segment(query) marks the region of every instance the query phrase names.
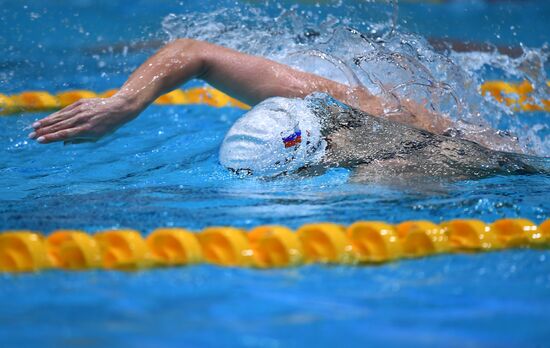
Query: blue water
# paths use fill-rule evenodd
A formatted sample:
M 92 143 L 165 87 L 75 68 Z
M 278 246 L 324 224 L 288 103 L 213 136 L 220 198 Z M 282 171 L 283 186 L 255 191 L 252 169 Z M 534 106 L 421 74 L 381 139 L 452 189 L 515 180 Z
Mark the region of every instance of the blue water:
M 115 347 L 220 346 L 275 347 L 384 345 L 389 346 L 547 346 L 550 338 L 550 252 L 538 250 L 513 250 L 489 254 L 440 256 L 373 267 L 344 267 L 308 266 L 295 269 L 263 271 L 202 266 L 131 273 L 97 271 L 78 273 L 58 271 L 23 275 L 0 275 L 0 347 L 65 346 Z M 459 217 L 478 218 L 488 222 L 504 217 L 525 217 L 539 223 L 550 217 L 550 177 L 540 175 L 499 177 L 434 185 L 416 184 L 397 187 L 348 183 L 349 171 L 337 168 L 321 176 L 309 178 L 289 177 L 276 180 L 240 179 L 228 174 L 217 162 L 217 152 L 223 135 L 243 111 L 231 108 L 215 109 L 204 106 L 176 107 L 152 106 L 132 123 L 96 143 L 75 146 L 41 145 L 27 141 L 28 125 L 47 114 L 32 114 L 0 119 L 0 229 L 29 229 L 49 233 L 57 228 L 77 228 L 92 232 L 105 228 L 128 227 L 147 233 L 158 226 L 181 226 L 196 230 L 212 225 L 231 225 L 247 228 L 261 224 L 278 223 L 294 227 L 307 222 L 332 221 L 347 224 L 360 219 L 375 219 L 395 223 L 409 219 L 427 219 L 437 222 Z M 117 43 L 167 38 L 160 23 L 170 13 L 214 10 L 219 5 L 208 3 L 200 8 L 188 2 L 156 5 L 145 1 L 100 2 L 82 1 L 0 1 L 0 93 L 13 93 L 29 89 L 63 90 L 77 87 L 100 91 L 119 86 L 127 76 L 152 50 L 126 50 Z M 400 4 L 400 29 L 425 35 L 540 47 L 547 41 L 549 5 L 536 1 L 496 4 L 473 1 L 467 4 L 427 5 Z M 339 8 L 301 6 L 325 17 L 328 12 L 361 28 L 361 18 L 370 16 L 366 4 L 349 11 L 349 1 Z M 510 115 L 526 128 L 549 124 L 548 113 Z M 271 3 L 265 13 L 276 16 L 288 3 Z M 488 73 L 501 78 L 511 78 L 497 69 Z

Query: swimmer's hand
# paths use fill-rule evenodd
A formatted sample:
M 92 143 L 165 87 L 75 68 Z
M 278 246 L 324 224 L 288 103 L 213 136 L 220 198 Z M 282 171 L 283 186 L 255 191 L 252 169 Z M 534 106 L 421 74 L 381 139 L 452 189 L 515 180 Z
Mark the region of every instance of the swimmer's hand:
M 136 107 L 125 97 L 119 95 L 115 95 L 109 98 L 102 98 L 82 99 L 51 115 L 32 124 L 34 131 L 29 134 L 29 138 L 34 139 L 43 144 L 60 141 L 64 141 L 68 143 L 75 143 L 89 141 L 95 141 L 105 135 L 114 131 L 122 125 L 136 117 L 141 112 L 140 108 Z

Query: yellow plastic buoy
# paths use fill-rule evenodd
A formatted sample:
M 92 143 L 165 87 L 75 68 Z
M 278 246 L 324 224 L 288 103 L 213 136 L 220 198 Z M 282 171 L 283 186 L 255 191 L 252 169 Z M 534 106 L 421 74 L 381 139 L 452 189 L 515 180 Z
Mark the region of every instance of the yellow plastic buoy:
M 111 97 L 117 93 L 118 91 L 118 89 L 109 89 L 98 95 L 102 98 L 107 98 Z
M 101 254 L 99 246 L 96 240 L 91 236 L 82 231 L 74 230 L 57 230 L 46 238 L 46 248 L 51 262 L 54 267 L 66 269 L 81 270 L 99 268 L 101 265 Z
M 451 249 L 459 251 L 491 250 L 501 248 L 501 245 L 494 233 L 491 233 L 490 228 L 483 221 L 472 219 L 455 219 L 442 223 L 441 226 L 447 235 L 449 240 L 449 245 Z
M 403 251 L 406 256 L 413 257 L 419 257 L 431 254 L 445 252 L 449 250 L 448 239 L 447 235 L 441 227 L 429 221 L 420 220 L 416 221 L 407 221 L 399 224 L 395 227 L 402 244 Z
M 503 94 L 508 95 L 519 95 L 519 92 L 515 85 L 502 81 L 485 81 L 481 86 L 481 94 L 485 96 L 488 93 L 499 102 L 506 102 L 507 105 L 511 105 L 516 102 L 514 99 L 505 97 Z
M 190 104 L 201 104 L 212 105 L 212 106 L 217 104 L 211 92 L 211 88 L 203 88 L 200 87 L 196 88 L 191 88 L 186 91 L 186 95 Z
M 530 94 L 534 92 L 534 87 L 529 81 L 525 80 L 521 82 L 516 84 L 515 83 L 515 88 L 519 97 L 517 101 L 521 109 L 525 111 L 541 111 L 545 108 L 537 103 L 536 105 L 534 98 Z M 543 103 L 544 106 L 544 100 Z
M 344 226 L 332 223 L 318 223 L 316 224 L 307 224 L 300 227 L 296 232 L 302 244 L 304 253 L 304 258 L 306 262 L 341 263 L 349 263 L 357 261 L 353 253 L 353 248 L 346 234 Z
M 156 264 L 168 266 L 197 264 L 203 260 L 201 246 L 195 234 L 187 230 L 180 228 L 160 228 L 155 230 L 147 237 L 146 242 L 149 249 L 151 258 Z
M 17 106 L 19 108 L 25 111 L 37 111 L 59 109 L 59 102 L 56 97 L 47 92 L 41 91 L 29 91 L 16 95 L 12 96 L 12 99 Z
M 50 266 L 45 247 L 43 238 L 40 234 L 30 231 L 21 230 L 23 231 L 6 231 L 0 235 L 0 272 L 21 272 L 38 271 Z
M 188 104 L 189 102 L 187 95 L 185 92 L 179 89 L 177 89 L 161 96 L 155 100 L 155 104 L 162 105 L 181 105 Z
M 210 263 L 225 266 L 249 266 L 253 265 L 253 252 L 245 232 L 239 229 L 230 227 L 210 227 L 203 230 L 198 236 L 202 248 L 204 259 Z
M 255 228 L 248 233 L 248 237 L 252 247 L 255 263 L 259 268 L 284 267 L 297 266 L 303 262 L 303 250 L 302 245 L 297 235 L 288 228 L 283 226 L 260 226 Z
M 252 109 L 251 108 L 251 106 L 236 99 L 232 98 L 230 98 L 229 106 L 231 106 L 246 110 Z
M 97 98 L 98 96 L 96 93 L 88 90 L 71 90 L 69 91 L 61 92 L 56 95 L 59 101 L 60 107 L 63 108 L 74 103 L 75 102 L 81 99 Z
M 242 267 L 255 266 L 259 268 L 286 267 L 296 266 L 306 262 L 337 263 L 380 263 L 399 259 L 403 257 L 418 257 L 451 251 L 479 251 L 518 247 L 548 248 L 550 244 L 550 219 L 537 226 L 530 219 L 500 219 L 489 225 L 474 219 L 455 219 L 437 225 L 429 221 L 406 221 L 395 226 L 379 221 L 358 221 L 347 227 L 332 223 L 305 224 L 294 233 L 287 227 L 275 225 L 258 226 L 247 233 L 240 229 L 229 227 L 208 227 L 198 234 L 179 228 L 160 228 L 153 231 L 145 241 L 136 230 L 107 230 L 92 236 L 83 231 L 71 230 L 57 230 L 46 238 L 32 231 L 4 231 L 0 233 L 0 272 L 13 272 L 36 271 L 48 268 L 80 269 L 101 268 L 127 270 L 135 270 L 143 267 L 194 264 L 205 261 L 216 265 Z
M 510 247 L 527 246 L 531 243 L 536 244 L 542 241 L 537 231 L 537 225 L 527 219 L 521 219 L 501 219 L 494 222 L 490 225 L 491 232 L 495 234 L 495 237 L 503 247 Z
M 246 109 L 244 110 L 250 109 L 250 106 L 236 99 L 231 97 L 224 93 L 214 88 L 207 87 L 202 89 L 206 92 L 208 97 L 204 98 L 194 99 L 198 103 L 216 107 L 219 108 L 226 106 L 233 106 L 242 109 Z M 192 96 L 195 92 L 191 92 Z
M 54 96 L 44 91 L 27 91 L 17 95 L 6 96 L 0 93 L 0 115 L 10 114 L 25 111 L 47 111 L 64 107 L 82 98 L 91 98 L 99 96 L 105 98 L 113 96 L 119 90 L 111 89 L 101 93 L 85 90 L 74 90 L 62 92 Z M 480 86 L 481 94 L 490 95 L 499 102 L 504 103 L 517 111 L 550 111 L 550 100 L 546 99 L 539 100 L 535 98 L 535 88 L 529 80 L 518 82 L 486 81 Z M 200 104 L 218 107 L 230 106 L 250 110 L 250 106 L 212 87 L 205 86 L 183 90 L 177 89 L 158 98 L 154 103 L 162 105 L 183 105 Z M 550 80 L 546 83 L 550 85 Z
M 224 93 L 216 89 L 210 88 L 208 88 L 207 91 L 211 98 L 207 100 L 206 104 L 216 107 L 222 107 L 229 106 L 231 103 L 231 99 L 233 99 Z
M 481 94 L 484 95 L 489 94 L 497 101 L 513 107 L 514 110 L 533 111 L 550 111 L 550 100 L 541 100 L 538 104 L 532 95 L 534 88 L 530 81 L 525 80 L 517 83 L 513 83 L 502 81 L 486 81 L 481 86 Z M 549 84 L 550 80 L 546 82 Z
M 383 222 L 373 221 L 358 221 L 348 227 L 347 234 L 359 261 L 362 262 L 374 262 L 376 263 L 389 261 L 400 257 L 402 252 L 400 242 L 396 232 L 393 226 Z
M 99 244 L 102 255 L 103 267 L 107 269 L 134 270 L 145 267 L 149 265 L 148 258 L 147 246 L 140 233 L 134 230 L 108 230 L 97 233 L 94 237 Z
M 0 114 L 9 114 L 15 112 L 17 109 L 16 105 L 13 99 L 10 97 L 6 95 L 2 94 L 0 94 Z
M 540 239 L 540 244 L 543 245 L 549 245 L 550 243 L 550 219 L 547 219 L 547 220 L 540 224 L 538 228 L 537 233 L 538 234 L 537 239 Z

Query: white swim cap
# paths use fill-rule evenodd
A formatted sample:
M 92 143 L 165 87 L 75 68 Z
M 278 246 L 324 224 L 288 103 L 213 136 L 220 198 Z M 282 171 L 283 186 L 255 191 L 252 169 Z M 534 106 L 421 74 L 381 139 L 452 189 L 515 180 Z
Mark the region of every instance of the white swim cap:
M 308 103 L 301 99 L 291 99 L 279 97 L 274 97 L 264 101 L 245 114 L 231 127 L 224 140 L 220 149 L 220 163 L 227 168 L 238 174 L 248 174 L 264 176 L 272 176 L 293 171 L 308 164 L 318 162 L 324 154 L 326 143 L 321 134 L 321 125 L 317 117 L 308 107 Z

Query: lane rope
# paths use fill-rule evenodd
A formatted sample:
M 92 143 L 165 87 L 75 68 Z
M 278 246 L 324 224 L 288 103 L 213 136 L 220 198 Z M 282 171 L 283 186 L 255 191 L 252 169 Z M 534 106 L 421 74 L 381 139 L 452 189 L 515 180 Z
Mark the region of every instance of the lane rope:
M 72 90 L 51 94 L 46 91 L 26 91 L 18 94 L 10 95 L 0 94 L 0 115 L 16 115 L 26 112 L 41 112 L 58 110 L 84 98 L 110 97 L 117 92 L 115 88 L 101 93 L 85 90 Z M 480 87 L 480 91 L 483 96 L 489 95 L 499 102 L 507 105 L 515 111 L 545 111 L 550 112 L 550 100 L 542 100 L 538 101 L 533 97 L 534 87 L 528 80 L 518 83 L 512 83 L 501 81 L 486 81 Z M 249 106 L 211 87 L 198 87 L 185 90 L 177 89 L 160 97 L 154 103 L 158 105 L 207 105 L 215 107 L 236 107 L 249 110 Z M 547 85 L 550 89 L 550 80 Z
M 358 221 L 348 226 L 332 223 L 315 223 L 303 225 L 294 231 L 284 226 L 274 225 L 259 226 L 248 231 L 232 227 L 208 227 L 197 233 L 181 228 L 157 228 L 144 238 L 138 231 L 129 229 L 107 230 L 92 234 L 77 230 L 57 230 L 46 236 L 38 232 L 23 230 L 3 231 L 0 235 L 0 273 L 36 272 L 51 269 L 82 270 L 98 269 L 115 270 L 141 270 L 159 267 L 174 267 L 205 263 L 233 267 L 252 267 L 262 269 L 292 267 L 314 263 L 349 265 L 370 265 L 440 254 L 465 252 L 472 253 L 518 248 L 550 249 L 550 219 L 538 225 L 527 219 L 516 218 L 497 220 L 489 224 L 473 219 L 456 219 L 437 224 L 425 220 L 407 221 L 394 225 L 379 221 Z
M 521 82 L 515 83 L 506 82 L 496 80 L 498 81 L 487 81 L 482 84 L 480 88 L 481 94 L 484 96 L 489 95 L 500 103 L 504 103 L 515 111 L 523 111 L 530 112 L 543 111 L 550 112 L 550 100 L 536 100 L 533 96 L 534 89 L 533 84 L 526 80 Z M 547 86 L 542 87 L 550 91 L 550 81 L 547 81 Z
M 4 94 L 0 94 L 0 115 L 16 115 L 25 112 L 35 112 L 54 111 L 65 107 L 81 99 L 92 98 L 106 98 L 114 95 L 117 91 L 115 88 L 101 93 L 97 93 L 89 90 L 71 90 L 58 93 L 55 95 L 45 91 L 28 91 L 8 96 Z M 161 105 L 207 105 L 215 107 L 236 107 L 249 110 L 249 106 L 211 87 L 198 87 L 185 90 L 178 89 L 163 95 L 156 100 L 154 104 Z

